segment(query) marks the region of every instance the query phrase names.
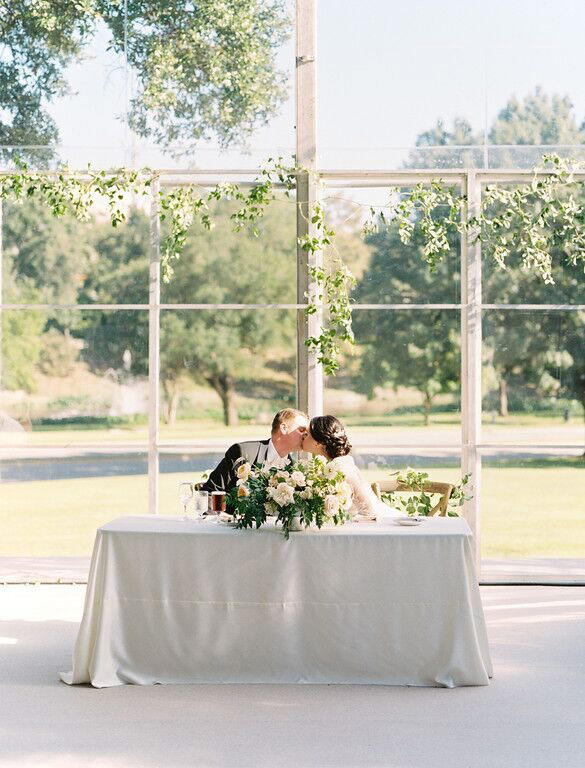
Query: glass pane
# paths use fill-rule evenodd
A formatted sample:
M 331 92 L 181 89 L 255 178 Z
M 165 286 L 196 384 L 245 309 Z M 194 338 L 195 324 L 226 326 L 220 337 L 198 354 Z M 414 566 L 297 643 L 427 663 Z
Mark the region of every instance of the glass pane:
M 358 310 L 354 310 L 355 347 L 345 349 L 338 376 L 326 380 L 325 395 L 325 411 L 336 415 L 347 424 L 353 444 L 358 448 L 364 445 L 427 445 L 437 447 L 460 444 L 460 316 L 458 310 Z
M 358 4 L 333 0 L 318 3 L 317 28 L 318 44 L 319 160 L 322 167 L 355 168 L 400 167 L 413 162 L 410 152 L 418 135 L 433 128 L 439 119 L 450 122 L 457 116 L 463 116 L 479 127 L 484 123 L 484 95 L 477 82 L 477 67 L 462 67 L 462 62 L 477 59 L 478 20 L 475 5 L 463 2 L 398 4 L 375 0 L 366 0 Z M 387 73 L 398 71 L 400 75 L 392 79 L 391 99 L 388 95 Z M 422 166 L 430 167 L 425 157 Z
M 489 5 L 465 0 L 423 1 L 401 5 L 380 0 L 364 0 L 358 5 L 348 1 L 324 0 L 318 4 L 318 41 L 319 159 L 321 167 L 337 168 L 458 167 L 529 167 L 539 160 L 545 144 L 574 155 L 572 146 L 583 145 L 581 122 L 585 107 L 580 77 L 585 65 L 585 57 L 579 35 L 585 21 L 585 8 L 574 0 L 562 0 L 554 6 L 545 0 L 509 2 L 496 0 Z M 390 94 L 389 73 L 399 73 L 392 78 Z
M 13 557 L 90 556 L 97 527 L 119 516 L 146 514 L 148 509 L 147 452 L 123 453 L 114 451 L 111 446 L 96 446 L 90 450 L 68 449 L 12 451 L 3 450 L 0 472 L 2 484 L 2 503 L 0 507 L 0 555 Z
M 571 569 L 577 568 L 581 574 L 585 573 L 585 506 L 583 490 L 585 486 L 585 464 L 578 452 L 554 451 L 547 452 L 528 449 L 522 453 L 498 451 L 483 459 L 482 490 L 481 550 L 486 571 L 501 577 L 504 572 L 511 576 L 529 573 L 544 577 L 559 573 L 571 576 Z
M 585 443 L 583 389 L 583 377 L 585 370 L 585 311 L 555 311 L 485 310 L 483 316 L 483 443 L 560 444 L 580 446 Z
M 143 441 L 147 440 L 148 388 L 148 311 L 62 311 L 12 310 L 2 312 L 2 381 L 0 389 L 1 440 L 3 444 L 16 444 L 29 446 Z
M 56 218 L 45 203 L 35 200 L 29 200 L 20 205 L 4 203 L 2 232 L 4 281 L 2 296 L 4 303 L 59 303 L 63 304 L 86 303 L 148 304 L 149 253 L 150 249 L 149 219 L 146 211 L 138 208 L 129 208 L 127 221 L 116 228 L 112 227 L 109 216 L 97 216 L 89 222 L 80 222 L 71 216 Z
M 214 226 L 210 232 L 199 224 L 192 226 L 180 261 L 173 263 L 174 275 L 169 283 L 163 283 L 161 290 L 161 302 L 166 303 L 233 303 L 240 304 L 267 303 L 296 304 L 296 201 L 283 196 L 270 203 L 263 217 L 257 222 L 258 236 L 247 230 L 235 231 L 231 215 L 241 207 L 235 203 L 222 202 L 211 206 L 211 216 Z M 163 225 L 163 240 L 167 231 Z
M 387 229 L 378 217 L 381 211 L 388 214 L 388 206 L 391 202 L 389 190 L 377 188 L 349 188 L 345 189 L 329 188 L 323 196 L 327 222 L 335 230 L 334 248 L 326 254 L 331 262 L 337 254 L 351 270 L 358 282 L 352 292 L 352 300 L 358 304 L 397 304 L 444 303 L 451 304 L 460 302 L 460 239 L 458 233 L 450 237 L 451 250 L 439 265 L 435 272 L 431 272 L 423 256 L 423 244 L 420 232 L 416 231 L 410 244 L 405 245 L 400 239 L 397 223 L 393 221 Z M 378 225 L 379 231 L 372 234 L 364 234 L 363 229 L 366 220 Z M 372 219 L 370 210 L 373 206 L 377 215 Z
M 248 310 L 166 310 L 161 313 L 161 438 L 171 442 L 195 441 L 206 448 L 223 451 L 238 438 L 262 438 L 267 435 L 274 413 L 283 407 L 296 405 L 296 310 Z

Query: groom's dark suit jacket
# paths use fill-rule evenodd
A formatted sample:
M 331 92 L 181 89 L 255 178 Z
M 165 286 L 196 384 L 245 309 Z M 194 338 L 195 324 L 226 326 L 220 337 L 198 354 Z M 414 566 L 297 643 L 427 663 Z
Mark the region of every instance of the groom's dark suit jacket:
M 249 441 L 233 444 L 227 451 L 220 463 L 211 473 L 207 481 L 200 488 L 209 492 L 217 490 L 226 492 L 237 486 L 237 468 L 242 461 L 248 462 L 252 465 L 260 466 L 265 463 L 270 439 L 259 441 Z

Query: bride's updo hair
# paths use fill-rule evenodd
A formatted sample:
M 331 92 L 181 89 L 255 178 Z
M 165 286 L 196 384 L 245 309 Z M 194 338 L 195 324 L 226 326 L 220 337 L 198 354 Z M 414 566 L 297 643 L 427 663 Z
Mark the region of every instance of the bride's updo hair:
M 310 434 L 317 443 L 323 445 L 326 452 L 330 459 L 346 455 L 351 451 L 351 447 L 343 425 L 336 417 L 329 415 L 315 417 L 310 421 L 309 428 Z

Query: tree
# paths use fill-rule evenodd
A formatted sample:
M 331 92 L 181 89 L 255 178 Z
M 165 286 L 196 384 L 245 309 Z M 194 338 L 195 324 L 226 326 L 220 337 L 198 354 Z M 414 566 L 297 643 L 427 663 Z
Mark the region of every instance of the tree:
M 361 367 L 358 388 L 371 398 L 377 386 L 404 386 L 413 388 L 421 392 L 425 423 L 429 423 L 434 398 L 441 393 L 457 392 L 459 386 L 460 370 L 459 348 L 460 344 L 459 316 L 457 312 L 434 310 L 399 311 L 385 310 L 358 310 L 355 314 L 354 325 L 357 341 L 362 346 Z M 455 301 L 458 290 L 459 273 L 455 260 L 446 259 L 432 275 L 424 266 L 421 258 L 422 238 L 417 229 L 408 247 L 400 242 L 397 225 L 392 225 L 387 229 L 367 237 L 366 241 L 372 248 L 371 261 L 356 289 L 355 298 L 357 303 L 424 303 L 430 300 L 434 303 L 449 303 Z
M 90 224 L 86 225 L 69 216 L 57 220 L 42 201 L 28 200 L 21 205 L 4 202 L 3 231 L 3 250 L 8 261 L 7 268 L 13 272 L 17 281 L 25 280 L 37 290 L 39 303 L 75 303 L 90 263 L 97 258 L 91 243 L 92 229 Z
M 58 129 L 45 107 L 55 98 L 69 92 L 63 75 L 68 64 L 78 59 L 101 23 L 109 30 L 111 48 L 120 53 L 126 50 L 129 64 L 136 74 L 139 89 L 131 104 L 129 116 L 132 127 L 142 137 L 152 137 L 167 149 L 179 141 L 191 149 L 197 141 L 214 137 L 223 146 L 242 141 L 274 114 L 286 96 L 285 75 L 275 67 L 276 52 L 291 32 L 284 0 L 164 0 L 130 0 L 126 3 L 116 0 L 0 0 L 0 30 L 4 51 L 0 67 L 0 145 L 46 145 L 58 142 Z M 20 154 L 41 162 L 49 160 L 51 152 L 19 150 Z
M 86 39 L 95 21 L 89 0 L 76 0 L 64 3 L 57 0 L 0 0 L 0 36 L 3 46 L 3 54 L 0 63 L 0 146 L 49 145 L 58 142 L 58 128 L 46 109 L 46 103 L 56 97 L 66 94 L 68 90 L 62 76 L 66 65 L 80 55 L 82 42 Z M 52 151 L 32 149 L 18 150 L 19 155 L 44 163 L 49 159 Z M 12 157 L 13 150 L 2 149 L 3 157 Z
M 22 389 L 29 393 L 35 391 L 35 372 L 42 347 L 41 336 L 46 320 L 45 313 L 33 310 L 16 310 L 2 312 L 1 340 L 2 374 L 0 389 L 15 390 Z M 17 282 L 11 272 L 5 271 L 2 300 L 6 303 L 31 303 L 38 300 L 38 296 L 33 286 L 25 281 Z
M 573 382 L 572 397 L 582 398 L 581 372 L 583 368 L 583 350 L 562 348 L 558 349 L 559 341 L 573 339 L 580 322 L 578 312 L 565 314 L 566 333 L 561 338 L 554 328 L 559 316 L 554 313 L 490 313 L 485 314 L 484 337 L 487 363 L 492 365 L 498 380 L 498 410 L 501 416 L 507 415 L 510 382 L 519 387 L 531 387 L 533 391 L 569 393 L 568 382 Z M 538 88 L 522 100 L 512 97 L 498 114 L 489 133 L 489 141 L 493 144 L 579 144 L 585 142 L 585 129 L 578 127 L 569 98 L 556 95 L 549 96 Z M 573 303 L 585 295 L 585 284 L 582 271 L 568 264 L 554 272 L 555 285 L 546 285 L 536 276 L 526 270 L 512 257 L 505 271 L 494 268 L 489 254 L 484 253 L 483 295 L 486 303 Z M 449 131 L 439 120 L 434 128 L 419 135 L 417 143 L 423 153 L 428 146 L 462 145 L 480 143 L 482 139 L 465 120 L 457 118 Z M 429 166 L 444 167 L 453 165 L 453 150 L 446 149 L 444 153 L 434 153 L 426 159 Z M 498 160 L 507 167 L 515 165 L 514 154 L 505 149 Z M 474 158 L 470 155 L 464 165 L 476 165 Z M 413 274 L 405 281 L 418 280 Z M 552 387 L 551 378 L 559 385 Z
M 237 423 L 236 390 L 247 385 L 256 390 L 266 380 L 273 391 L 289 400 L 294 383 L 294 318 L 284 310 L 199 310 L 164 310 L 161 319 L 161 383 L 165 404 L 165 418 L 169 423 L 175 419 L 180 394 L 187 380 L 208 384 L 221 400 L 225 424 Z M 296 283 L 296 266 L 293 206 L 277 203 L 269 209 L 261 223 L 262 232 L 257 239 L 243 232 L 233 233 L 228 216 L 233 208 L 228 203 L 218 203 L 219 212 L 225 214 L 225 225 L 220 225 L 212 232 L 194 228 L 181 259 L 176 265 L 172 282 L 163 288 L 163 303 L 225 303 L 248 304 L 274 302 L 294 302 Z M 83 331 L 93 366 L 111 366 L 114 360 L 121 366 L 124 349 L 132 352 L 132 373 L 145 375 L 148 371 L 148 319 L 146 313 L 138 312 L 130 323 L 120 312 L 103 314 L 98 323 Z M 130 260 L 121 255 L 125 246 L 121 241 L 115 249 L 115 264 L 102 263 L 99 272 L 89 276 L 87 284 L 100 301 L 134 303 L 147 287 L 148 254 Z M 126 238 L 126 244 L 146 236 L 149 227 L 145 216 L 133 216 L 128 226 L 141 231 Z
M 582 128 L 578 128 L 573 111 L 573 105 L 568 97 L 555 94 L 549 96 L 538 86 L 533 93 L 528 95 L 522 101 L 513 96 L 498 114 L 489 132 L 489 142 L 493 144 L 538 145 L 569 145 L 585 143 L 585 135 Z

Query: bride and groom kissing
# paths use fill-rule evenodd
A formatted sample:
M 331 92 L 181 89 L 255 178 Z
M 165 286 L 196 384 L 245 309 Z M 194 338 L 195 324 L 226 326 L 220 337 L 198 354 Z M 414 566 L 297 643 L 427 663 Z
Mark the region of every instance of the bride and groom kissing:
M 272 422 L 270 438 L 265 440 L 247 441 L 233 444 L 215 469 L 211 472 L 207 481 L 201 485 L 201 490 L 226 492 L 237 486 L 237 468 L 243 460 L 254 466 L 273 465 L 281 460 L 291 461 L 290 453 L 300 451 L 322 456 L 344 474 L 352 489 L 352 515 L 370 519 L 399 513 L 380 501 L 357 467 L 351 453 L 351 447 L 344 426 L 336 417 L 329 415 L 315 417 L 309 420 L 307 414 L 292 408 L 286 408 L 276 413 Z

